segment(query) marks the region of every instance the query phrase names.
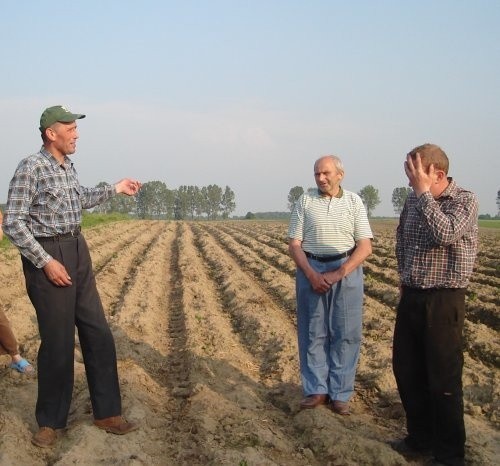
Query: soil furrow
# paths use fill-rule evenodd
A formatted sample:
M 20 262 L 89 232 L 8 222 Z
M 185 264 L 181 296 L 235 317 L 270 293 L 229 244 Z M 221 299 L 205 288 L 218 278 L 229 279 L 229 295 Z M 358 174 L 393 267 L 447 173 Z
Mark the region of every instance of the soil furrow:
M 230 314 L 234 331 L 239 335 L 242 342 L 250 351 L 260 356 L 260 376 L 262 381 L 271 380 L 281 381 L 282 376 L 288 377 L 283 371 L 283 358 L 293 358 L 295 354 L 295 349 L 289 345 L 286 349 L 280 336 L 282 322 L 277 326 L 272 324 L 274 319 L 282 320 L 281 316 L 287 315 L 287 312 L 277 310 L 272 297 L 247 281 L 244 272 L 238 270 L 242 265 L 233 262 L 211 234 L 204 234 L 207 230 L 204 224 L 193 225 L 197 247 L 203 251 L 205 260 L 208 262 L 212 277 L 218 284 L 220 291 L 220 298 Z M 245 300 L 240 298 L 240 294 L 246 296 Z
M 40 450 L 31 445 L 30 438 L 37 425 L 34 417 L 37 383 L 5 367 L 9 357 L 0 355 L 0 465 L 77 465 L 114 464 L 118 466 L 285 465 L 425 465 L 428 458 L 405 458 L 392 450 L 387 442 L 405 435 L 404 416 L 391 367 L 392 338 L 398 294 L 395 251 L 395 221 L 372 220 L 375 236 L 373 254 L 366 262 L 363 339 L 350 418 L 339 416 L 324 407 L 301 411 L 297 408 L 301 397 L 295 323 L 294 266 L 287 249 L 287 223 L 267 221 L 175 222 L 136 220 L 100 226 L 86 231 L 103 304 L 115 337 L 125 417 L 140 421 L 141 429 L 126 436 L 112 436 L 92 426 L 92 413 L 80 352 L 75 353 L 75 384 L 68 428 L 54 449 Z M 481 234 L 477 266 L 467 293 L 463 383 L 467 437 L 466 466 L 490 466 L 500 457 L 500 387 L 498 322 L 500 235 Z M 15 248 L 1 248 L 0 305 L 8 315 L 25 356 L 35 363 L 39 340 L 35 314 L 25 292 L 20 259 Z
M 286 310 L 291 321 L 295 323 L 295 296 L 294 281 L 290 275 L 282 272 L 263 260 L 250 248 L 238 242 L 226 233 L 219 229 L 203 224 L 203 228 L 211 234 L 221 247 L 235 258 L 240 266 L 248 273 L 252 275 L 266 291 L 268 296 L 272 298 L 276 305 Z
M 258 238 L 254 238 L 254 235 L 248 237 L 245 233 L 240 233 L 233 228 L 222 226 L 220 229 L 233 239 L 237 243 L 245 246 L 254 253 L 255 253 L 265 262 L 293 278 L 295 275 L 295 266 L 286 249 L 281 247 L 277 248 L 273 242 L 265 242 L 261 241 L 262 235 L 259 235 Z
M 288 436 L 286 415 L 274 407 L 268 400 L 269 389 L 259 382 L 259 362 L 255 358 L 256 351 L 250 351 L 242 341 L 242 334 L 249 331 L 244 320 L 240 320 L 241 326 L 236 329 L 233 324 L 231 311 L 227 311 L 226 297 L 220 283 L 214 280 L 213 269 L 225 265 L 206 258 L 212 255 L 209 245 L 204 244 L 203 234 L 193 226 L 182 235 L 185 241 L 180 267 L 183 275 L 184 301 L 188 324 L 189 346 L 195 356 L 192 376 L 195 386 L 193 395 L 190 399 L 190 415 L 196 425 L 197 437 L 204 446 L 207 464 L 241 464 L 245 461 L 249 464 L 283 464 L 298 465 L 305 464 L 305 458 L 295 451 L 294 439 Z M 263 454 L 260 445 L 273 444 L 273 451 Z M 277 463 L 270 463 L 270 458 Z
M 107 239 L 100 242 L 100 246 L 96 247 L 89 242 L 89 247 L 92 253 L 94 271 L 97 276 L 104 268 L 125 250 L 131 247 L 132 244 L 145 234 L 149 234 L 150 230 L 156 228 L 158 231 L 161 226 L 160 222 L 133 222 L 127 222 L 125 231 L 117 235 L 116 230 L 107 230 L 105 234 Z

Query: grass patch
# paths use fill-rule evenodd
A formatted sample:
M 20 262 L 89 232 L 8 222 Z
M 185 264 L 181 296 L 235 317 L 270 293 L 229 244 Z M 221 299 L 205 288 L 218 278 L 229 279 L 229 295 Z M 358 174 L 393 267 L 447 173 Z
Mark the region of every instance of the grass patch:
M 89 228 L 108 223 L 127 220 L 134 218 L 129 215 L 125 214 L 115 213 L 106 214 L 100 213 L 94 213 L 83 211 L 82 216 L 82 222 L 81 224 L 82 228 Z M 0 242 L 0 249 L 7 249 L 12 246 L 11 243 L 5 235 Z
M 378 217 L 374 218 L 369 218 L 370 223 L 374 228 L 381 227 L 397 227 L 399 220 L 398 218 L 385 218 Z M 478 226 L 484 228 L 500 229 L 500 219 L 478 219 Z
M 480 219 L 478 222 L 479 227 L 490 228 L 494 228 L 496 229 L 500 228 L 500 220 L 496 219 Z
M 108 223 L 126 220 L 130 220 L 132 218 L 130 215 L 117 213 L 104 214 L 102 213 L 92 213 L 84 211 L 82 217 L 82 221 L 81 225 L 84 229 Z

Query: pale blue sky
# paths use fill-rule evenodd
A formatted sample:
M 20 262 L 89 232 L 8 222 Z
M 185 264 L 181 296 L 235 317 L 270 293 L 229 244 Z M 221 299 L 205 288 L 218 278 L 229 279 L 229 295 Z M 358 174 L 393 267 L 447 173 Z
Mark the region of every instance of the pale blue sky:
M 88 116 L 79 122 L 80 138 L 74 159 L 82 185 L 91 186 L 101 181 L 113 182 L 128 175 L 144 181 L 163 180 L 171 190 L 181 185 L 229 185 L 236 194 L 237 213 L 287 210 L 287 195 L 292 186 L 313 187 L 313 162 L 321 155 L 333 153 L 343 158 L 346 170 L 344 188 L 356 192 L 369 183 L 378 188 L 382 202 L 373 215 L 394 215 L 390 197 L 394 188 L 408 184 L 402 166 L 406 152 L 425 141 L 440 144 L 450 157 L 450 174 L 462 185 L 478 193 L 481 213 L 496 214 L 496 194 L 500 186 L 500 0 L 342 1 L 294 0 L 172 1 L 87 0 L 83 2 L 0 1 L 0 115 L 1 140 L 0 203 L 6 200 L 9 180 L 21 158 L 40 149 L 39 116 L 45 107 L 60 104 Z

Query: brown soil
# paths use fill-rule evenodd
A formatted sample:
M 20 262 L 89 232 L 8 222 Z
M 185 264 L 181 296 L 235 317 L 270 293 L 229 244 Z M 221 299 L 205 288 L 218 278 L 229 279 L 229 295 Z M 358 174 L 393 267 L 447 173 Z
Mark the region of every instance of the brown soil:
M 126 221 L 84 231 L 93 257 L 98 286 L 116 342 L 125 417 L 141 422 L 141 429 L 122 437 L 103 432 L 92 426 L 92 415 L 80 350 L 75 351 L 75 386 L 68 426 L 54 449 L 42 450 L 30 444 L 30 437 L 37 428 L 34 416 L 37 381 L 8 369 L 8 357 L 0 357 L 0 465 L 8 465 L 288 465 L 386 465 L 425 464 L 428 458 L 405 458 L 391 449 L 388 442 L 405 435 L 405 421 L 391 369 L 391 344 L 397 298 L 397 277 L 394 253 L 394 222 L 375 222 L 374 254 L 366 261 L 364 336 L 351 417 L 341 417 L 322 407 L 315 410 L 298 411 L 301 392 L 298 370 L 295 318 L 294 265 L 287 253 L 285 222 L 186 222 Z M 500 459 L 499 424 L 499 319 L 497 310 L 500 299 L 500 236 L 495 232 L 481 232 L 481 245 L 474 277 L 468 293 L 464 377 L 468 465 L 494 465 Z M 35 363 L 39 340 L 35 313 L 26 295 L 18 251 L 12 248 L 0 251 L 0 305 L 10 319 L 24 356 Z

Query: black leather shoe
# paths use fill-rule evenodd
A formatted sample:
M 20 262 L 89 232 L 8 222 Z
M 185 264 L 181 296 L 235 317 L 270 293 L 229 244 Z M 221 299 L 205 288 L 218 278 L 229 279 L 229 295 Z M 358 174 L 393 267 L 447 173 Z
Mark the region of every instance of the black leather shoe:
M 434 460 L 429 464 L 432 466 L 464 466 L 465 462 L 464 458 L 462 457 L 452 457 L 454 458 L 441 459 L 441 460 L 434 458 Z
M 432 449 L 431 448 L 430 442 L 421 442 L 414 440 L 412 437 L 408 436 L 403 439 L 394 440 L 390 442 L 390 446 L 396 451 L 402 454 L 430 454 Z

